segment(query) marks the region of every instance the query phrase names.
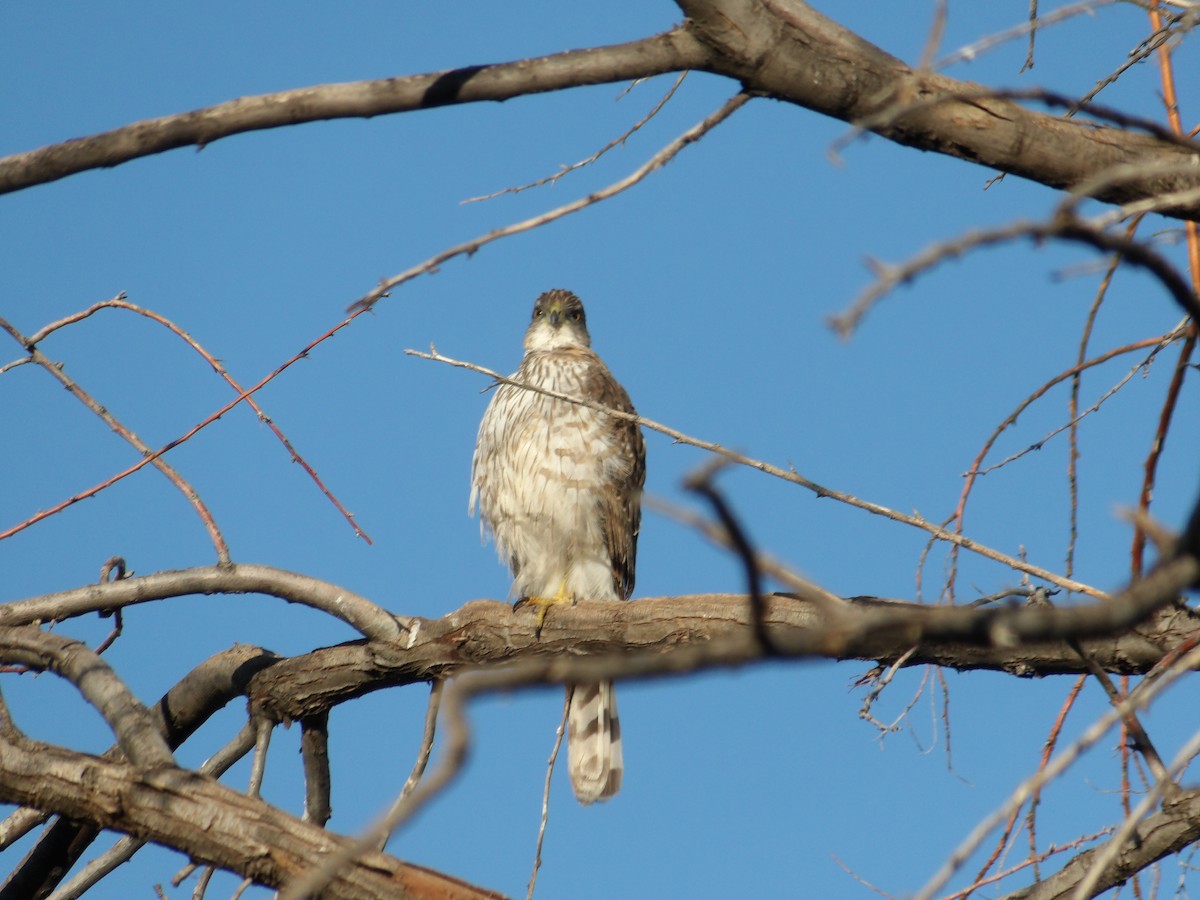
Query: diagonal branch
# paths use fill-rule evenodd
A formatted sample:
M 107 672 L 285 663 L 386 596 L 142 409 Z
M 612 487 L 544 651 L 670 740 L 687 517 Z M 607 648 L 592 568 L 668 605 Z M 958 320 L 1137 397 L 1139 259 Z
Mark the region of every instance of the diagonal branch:
M 1200 789 L 1193 788 L 1165 803 L 1160 811 L 1142 820 L 1133 831 L 1133 835 L 1116 853 L 1111 865 L 1107 866 L 1088 896 L 1094 896 L 1125 881 L 1154 863 L 1182 850 L 1200 839 Z M 1005 895 L 1001 900 L 1067 900 L 1072 897 L 1101 855 L 1118 847 L 1114 839 L 1077 855 L 1057 872 L 1028 887 Z
M 687 16 L 691 31 L 712 50 L 703 70 L 739 79 L 746 90 L 795 104 L 853 124 L 865 124 L 875 134 L 902 145 L 952 156 L 1060 189 L 1072 189 L 1121 164 L 1148 168 L 1143 175 L 1120 182 L 1096 184 L 1088 194 L 1109 203 L 1121 204 L 1200 186 L 1200 168 L 1195 166 L 1196 152 L 1161 138 L 1037 112 L 1003 97 L 988 96 L 988 88 L 928 71 L 916 70 L 798 0 L 675 0 Z M 1163 213 L 1191 220 L 1200 219 L 1200 206 L 1194 198 Z M 1167 174 L 1157 167 L 1187 164 Z
M 173 765 L 173 756 L 151 713 L 134 695 L 108 664 L 84 643 L 47 632 L 32 626 L 0 629 L 0 661 L 22 665 L 38 671 L 52 671 L 74 684 L 84 699 L 97 709 L 113 732 L 124 755 L 134 766 L 145 769 Z
M 0 800 L 46 808 L 141 838 L 179 847 L 194 860 L 234 871 L 261 884 L 278 887 L 311 865 L 311 861 L 348 842 L 313 824 L 305 822 L 219 783 L 215 779 L 168 766 L 142 773 L 128 765 L 71 752 L 49 745 L 5 735 L 0 738 Z M 432 871 L 372 851 L 341 872 L 321 896 L 332 899 L 433 897 L 476 900 L 500 896 Z
M 714 442 L 697 439 L 666 425 L 636 414 L 609 408 L 595 402 L 523 383 L 476 364 L 443 356 L 434 349 L 429 353 L 407 348 L 404 354 L 488 375 L 498 383 L 511 385 L 591 408 L 611 416 L 635 422 L 640 426 L 665 435 L 676 443 L 689 445 L 711 452 L 731 462 L 751 468 L 810 490 L 820 498 L 830 498 L 865 511 L 927 531 L 936 540 L 945 541 L 1067 590 L 1099 598 L 1104 596 L 1103 592 L 1089 585 L 1070 579 L 1001 552 L 929 521 L 917 513 L 907 514 L 822 485 L 807 479 L 793 468 L 785 469 L 767 462 L 745 456 Z

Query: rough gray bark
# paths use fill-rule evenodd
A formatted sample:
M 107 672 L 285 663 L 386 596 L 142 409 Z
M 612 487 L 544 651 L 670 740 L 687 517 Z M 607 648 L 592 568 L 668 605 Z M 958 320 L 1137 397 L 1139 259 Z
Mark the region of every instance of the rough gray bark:
M 182 849 L 194 860 L 234 871 L 261 884 L 278 887 L 305 871 L 315 860 L 349 842 L 280 811 L 262 801 L 226 787 L 215 780 L 168 765 L 141 770 L 127 764 L 86 756 L 8 734 L 0 744 L 0 796 L 4 801 L 57 810 L 65 816 Z M 436 897 L 469 900 L 500 896 L 433 871 L 403 863 L 380 852 L 365 853 L 333 879 L 322 896 L 350 900 L 378 900 L 382 898 Z
M 1135 874 L 1161 859 L 1178 852 L 1200 839 L 1200 791 L 1190 790 L 1164 802 L 1160 811 L 1148 817 L 1136 828 L 1134 835 L 1099 881 L 1094 896 L 1110 888 L 1124 883 Z M 1005 895 L 1003 900 L 1071 900 L 1094 859 L 1108 844 L 1102 844 L 1078 855 L 1060 870 L 1027 888 Z

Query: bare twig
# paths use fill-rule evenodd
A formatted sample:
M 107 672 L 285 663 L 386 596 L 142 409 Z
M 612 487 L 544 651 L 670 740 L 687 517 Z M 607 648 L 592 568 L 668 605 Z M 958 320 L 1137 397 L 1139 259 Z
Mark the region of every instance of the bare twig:
M 445 687 L 445 680 L 437 679 L 430 682 L 430 693 L 425 716 L 422 737 L 418 753 L 411 771 L 401 791 L 401 798 L 411 793 L 419 783 L 425 772 L 431 753 L 436 734 L 437 722 Z M 383 844 L 386 844 L 386 835 L 383 839 Z
M 1028 21 L 1030 26 L 1029 30 L 1027 51 L 1025 60 L 1020 70 L 1020 73 L 1030 70 L 1034 67 L 1035 44 L 1037 31 L 1038 9 L 1038 0 L 1029 0 L 1029 8 Z
M 1098 8 L 1120 2 L 1120 0 L 1084 0 L 1055 10 L 1043 16 L 1038 17 L 1036 2 L 1031 3 L 1029 18 L 1024 22 L 1005 30 L 985 37 L 937 60 L 933 65 L 934 69 L 941 70 L 961 62 L 973 61 L 983 53 L 997 46 L 1028 34 L 1031 42 L 1029 54 L 1032 57 L 1032 37 L 1036 30 L 1052 25 L 1072 17 L 1084 14 L 1090 14 Z
M 917 514 L 906 514 L 821 485 L 802 476 L 793 469 L 786 469 L 730 450 L 719 444 L 694 438 L 675 429 L 644 417 L 605 407 L 590 401 L 516 381 L 493 370 L 471 363 L 443 356 L 434 350 L 429 353 L 406 348 L 405 354 L 428 360 L 435 361 L 487 375 L 502 384 L 509 384 L 602 411 L 609 415 L 635 422 L 643 427 L 670 437 L 673 441 L 713 452 L 729 460 L 810 490 L 819 497 L 827 497 L 874 514 L 918 528 L 931 534 L 933 538 L 955 544 L 1004 565 L 1065 589 L 1102 598 L 1104 593 L 1093 587 L 1059 575 L 988 547 L 931 522 Z
M 112 580 L 121 580 L 128 576 L 124 559 L 117 556 L 108 559 L 102 567 L 100 575 L 100 583 L 108 583 L 111 575 L 116 577 Z M 123 620 L 122 611 L 118 609 L 111 613 L 114 623 L 113 628 L 95 649 L 96 654 L 103 654 L 123 632 Z M 100 616 L 104 617 L 107 613 L 102 612 Z
M 948 15 L 948 0 L 936 0 L 931 25 L 917 65 L 918 70 L 930 70 L 944 34 Z
M 766 627 L 764 604 L 761 585 L 761 573 L 755 551 L 728 503 L 712 482 L 713 477 L 720 467 L 729 464 L 729 460 L 718 457 L 686 478 L 684 483 L 686 488 L 699 494 L 710 503 L 730 545 L 742 562 L 746 574 L 747 588 L 756 639 L 767 655 L 774 655 L 776 651 Z
M 538 875 L 542 862 L 542 851 L 548 820 L 551 784 L 556 762 L 563 740 L 568 720 L 570 703 L 574 688 L 569 686 L 565 694 L 562 716 L 556 732 L 556 738 L 548 761 L 542 801 L 542 806 L 533 865 L 527 888 L 526 900 L 532 900 Z
M 664 147 L 630 175 L 584 197 L 535 216 L 494 230 L 471 240 L 443 250 L 425 261 L 383 281 L 373 290 L 350 305 L 349 311 L 355 314 L 370 308 L 400 285 L 421 275 L 435 270 L 452 258 L 472 255 L 484 246 L 500 239 L 529 231 L 619 194 L 642 181 L 653 172 L 667 164 L 685 147 L 697 141 L 725 120 L 750 99 L 750 95 L 740 92 L 731 98 L 717 110 Z
M 125 310 L 144 317 L 164 327 L 177 336 L 208 363 L 215 373 L 241 396 L 245 390 L 229 373 L 222 363 L 188 333 L 161 314 L 129 302 L 123 292 L 112 299 L 99 302 L 84 310 L 58 320 L 43 327 L 29 338 L 30 345 L 36 346 L 55 331 L 83 320 L 106 308 Z M 287 451 L 293 462 L 299 465 L 351 526 L 357 535 L 371 545 L 372 541 L 367 533 L 360 528 L 354 517 L 341 503 L 325 484 L 310 463 L 302 457 L 274 420 L 264 412 L 254 397 L 247 395 L 245 399 L 260 421 L 266 424 Z
M 1112 234 L 1102 228 L 1109 222 L 1103 215 L 1090 220 L 1080 219 L 1064 206 L 1050 221 L 1020 220 L 998 228 L 970 231 L 955 239 L 935 244 L 898 266 L 871 264 L 877 279 L 872 286 L 858 296 L 845 312 L 828 317 L 829 324 L 843 337 L 849 337 L 876 301 L 897 287 L 945 260 L 958 257 L 969 250 L 1024 238 L 1035 240 L 1060 239 L 1089 245 L 1098 250 L 1116 253 L 1135 266 L 1145 269 L 1156 278 L 1189 316 L 1200 320 L 1200 307 L 1192 290 L 1170 263 L 1150 248 L 1125 236 Z
M 554 184 L 565 175 L 594 163 L 609 151 L 624 144 L 628 139 L 648 122 L 669 102 L 683 82 L 687 75 L 686 71 L 680 74 L 667 92 L 649 112 L 621 135 L 608 143 L 589 157 L 570 165 L 564 165 L 555 174 L 521 186 L 511 187 L 486 195 L 469 198 L 463 201 L 464 204 L 490 200 L 504 195 L 517 193 L 548 184 Z
M 229 551 L 223 536 L 211 513 L 191 484 L 172 466 L 155 453 L 131 430 L 122 423 L 63 371 L 62 367 L 53 362 L 6 320 L 0 317 L 0 327 L 27 350 L 30 359 L 62 384 L 67 390 L 143 456 L 138 468 L 148 463 L 153 464 L 183 495 L 199 516 L 213 544 L 219 564 L 229 562 Z M 66 507 L 61 504 L 50 511 L 41 513 L 29 520 L 28 525 Z M 20 530 L 24 526 L 18 526 L 0 535 L 0 540 Z
M 1000 807 L 980 822 L 959 845 L 943 865 L 915 897 L 915 900 L 930 900 L 975 851 L 988 833 L 1027 801 L 1035 791 L 1059 776 L 1087 749 L 1094 745 L 1129 711 L 1142 708 L 1167 687 L 1200 662 L 1200 648 L 1189 653 L 1159 679 L 1153 682 L 1145 681 L 1119 704 L 1099 718 L 1072 744 L 1062 751 L 1021 784 Z
M 1097 832 L 1080 836 L 1064 844 L 1052 844 L 1044 851 L 1034 854 L 1008 868 L 987 877 L 980 876 L 969 886 L 954 894 L 947 896 L 942 900 L 963 900 L 976 890 L 998 882 L 1029 867 L 1036 867 L 1047 860 L 1062 853 L 1077 849 L 1085 844 L 1093 842 L 1111 833 L 1112 828 L 1106 828 Z
M 314 340 L 251 387 L 240 392 L 238 396 L 178 437 L 154 451 L 147 450 L 143 459 L 105 480 L 56 504 L 1 532 L 0 541 L 10 537 L 76 503 L 94 496 L 150 464 L 157 465 L 163 455 L 189 440 L 202 430 L 218 420 L 234 407 L 261 389 L 301 359 L 305 358 L 314 348 L 351 323 L 363 310 L 348 316 Z M 35 347 L 32 353 L 39 354 Z M 226 561 L 229 552 L 225 549 Z
M 897 659 L 875 678 L 864 698 L 863 703 L 859 710 L 859 718 L 864 720 L 875 726 L 883 736 L 898 730 L 900 722 L 912 707 L 920 695 L 919 691 L 892 724 L 885 724 L 874 717 L 871 711 L 875 702 L 900 669 L 905 665 L 917 649 L 914 647 Z
M 1068 421 L 1048 432 L 1032 444 L 988 466 L 972 470 L 965 474 L 969 478 L 972 473 L 982 476 L 1003 467 L 1033 451 L 1041 450 L 1049 440 L 1076 426 L 1089 415 L 1098 411 L 1105 402 L 1116 394 L 1139 372 L 1147 370 L 1159 352 L 1188 333 L 1188 320 L 1185 319 L 1176 329 L 1158 338 L 1147 339 L 1117 348 L 1096 358 L 1077 365 L 1048 382 L 1024 400 L 1018 409 L 1023 410 L 1052 387 L 1063 381 L 1068 374 L 1073 379 L 1087 369 L 1120 355 L 1148 347 L 1152 348 L 1151 353 L 1128 371 L 1090 406 L 1082 411 L 1076 411 Z M 1001 430 L 1016 422 L 1015 416 L 1010 415 L 997 431 Z

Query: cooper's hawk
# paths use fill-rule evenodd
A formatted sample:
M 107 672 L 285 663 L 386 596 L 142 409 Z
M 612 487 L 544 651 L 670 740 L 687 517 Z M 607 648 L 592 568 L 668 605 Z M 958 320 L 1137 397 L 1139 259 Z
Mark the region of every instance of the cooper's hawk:
M 640 525 L 640 498 L 645 477 L 645 444 L 637 423 L 508 384 L 498 387 L 482 419 L 473 460 L 470 513 L 479 505 L 482 526 L 490 528 L 500 556 L 513 572 L 515 597 L 542 605 L 575 600 L 627 600 L 634 586 L 637 539 Z M 582 302 L 572 292 L 555 289 L 538 297 L 524 340 L 525 354 L 513 380 L 630 413 L 635 411 L 626 392 L 591 348 Z M 623 772 L 620 730 L 613 683 L 573 686 L 568 717 L 568 760 L 573 789 L 580 802 L 590 803 L 613 796 L 620 788 Z

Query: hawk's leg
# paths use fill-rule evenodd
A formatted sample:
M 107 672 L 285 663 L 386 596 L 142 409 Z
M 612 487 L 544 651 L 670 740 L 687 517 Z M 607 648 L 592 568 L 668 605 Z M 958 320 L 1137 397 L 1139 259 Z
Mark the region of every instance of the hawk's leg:
M 548 609 L 552 606 L 562 604 L 573 604 L 575 600 L 574 594 L 567 590 L 567 579 L 565 575 L 556 593 L 550 597 L 525 597 L 518 601 L 514 608 L 527 604 L 537 607 L 537 617 L 535 629 L 535 634 L 540 637 Z

